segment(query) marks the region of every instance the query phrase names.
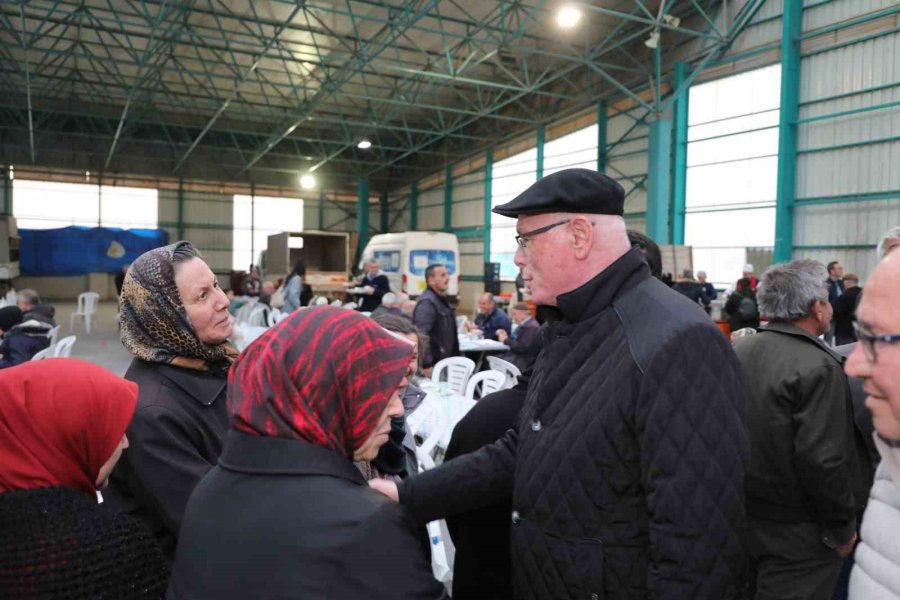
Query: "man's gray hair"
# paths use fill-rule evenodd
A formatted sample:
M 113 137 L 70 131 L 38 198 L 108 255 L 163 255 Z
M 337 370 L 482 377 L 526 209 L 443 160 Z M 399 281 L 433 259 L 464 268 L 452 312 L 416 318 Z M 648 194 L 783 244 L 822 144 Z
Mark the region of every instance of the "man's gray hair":
M 27 288 L 19 291 L 17 297 L 17 301 L 26 303 L 30 306 L 36 306 L 42 303 L 39 294 L 33 289 Z
M 877 246 L 877 255 L 879 260 L 883 259 L 889 249 L 888 247 L 891 241 L 900 243 L 900 226 L 896 226 L 885 233 L 882 237 Z
M 397 296 L 392 292 L 388 292 L 383 295 L 382 300 L 382 304 L 386 306 L 394 306 L 397 302 Z
M 773 265 L 764 272 L 758 287 L 758 303 L 761 314 L 774 320 L 793 321 L 809 315 L 814 301 L 827 301 L 828 295 L 826 285 L 828 274 L 824 264 L 810 259 L 802 259 L 786 263 Z

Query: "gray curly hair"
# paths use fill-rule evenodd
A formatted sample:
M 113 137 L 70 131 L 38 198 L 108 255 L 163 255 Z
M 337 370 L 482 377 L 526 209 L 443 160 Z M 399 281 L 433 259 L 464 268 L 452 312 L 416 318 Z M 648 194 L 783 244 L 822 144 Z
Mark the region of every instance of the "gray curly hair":
M 884 234 L 877 246 L 877 255 L 879 260 L 883 259 L 889 250 L 894 245 L 889 243 L 900 241 L 900 225 L 892 228 Z
M 770 267 L 763 273 L 758 289 L 758 303 L 761 314 L 775 320 L 793 321 L 810 315 L 814 300 L 827 301 L 828 295 L 826 284 L 828 274 L 825 266 L 820 262 L 809 259 L 802 259 L 787 263 L 777 264 Z

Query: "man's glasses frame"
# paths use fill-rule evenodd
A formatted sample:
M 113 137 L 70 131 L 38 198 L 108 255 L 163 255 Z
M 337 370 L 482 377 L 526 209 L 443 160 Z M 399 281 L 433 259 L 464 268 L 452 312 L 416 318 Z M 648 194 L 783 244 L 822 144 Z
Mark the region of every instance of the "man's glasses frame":
M 900 334 L 886 335 L 877 335 L 870 332 L 862 325 L 856 321 L 853 321 L 853 326 L 858 342 L 861 344 L 866 355 L 872 364 L 877 363 L 877 353 L 875 343 L 880 342 L 887 344 L 892 344 L 900 342 Z

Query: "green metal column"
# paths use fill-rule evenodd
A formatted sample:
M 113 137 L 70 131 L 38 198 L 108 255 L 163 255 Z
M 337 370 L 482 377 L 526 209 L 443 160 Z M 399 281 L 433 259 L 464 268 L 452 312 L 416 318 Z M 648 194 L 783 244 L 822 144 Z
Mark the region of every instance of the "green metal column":
M 383 233 L 387 233 L 389 228 L 388 197 L 387 192 L 382 192 L 380 199 L 380 231 Z
M 793 251 L 793 236 L 794 206 L 796 190 L 797 124 L 799 109 L 800 43 L 802 28 L 802 2 L 785 2 L 783 14 L 783 28 L 781 46 L 781 83 L 778 162 L 775 229 L 774 262 L 790 261 Z
M 100 227 L 102 226 L 102 210 L 103 206 L 102 191 L 103 180 L 102 171 L 98 173 L 98 217 L 97 226 Z
M 649 124 L 649 163 L 647 185 L 646 234 L 659 244 L 665 244 L 668 240 L 669 193 L 671 172 L 670 165 L 672 134 L 672 122 L 661 115 L 657 115 L 657 119 Z
M 9 178 L 11 173 L 10 168 L 7 164 L 3 169 L 2 173 L 3 181 L 0 193 L 2 193 L 2 203 L 0 203 L 2 210 L 0 214 L 7 216 L 12 215 L 12 180 Z
M 255 245 L 255 185 L 252 181 L 250 185 L 251 195 L 251 254 L 250 269 L 255 263 L 256 258 Z
M 542 124 L 537 127 L 536 144 L 537 151 L 536 170 L 536 179 L 539 180 L 543 177 L 544 165 L 544 155 L 545 133 L 545 126 Z
M 324 190 L 321 190 L 319 195 L 318 214 L 318 230 L 323 232 L 324 228 L 324 223 L 325 201 L 325 194 Z
M 670 233 L 670 243 L 676 245 L 684 245 L 686 197 L 688 118 L 689 88 L 685 88 L 675 102 L 673 108 L 673 137 L 672 205 L 670 219 L 671 224 Z M 674 89 L 679 90 L 687 77 L 687 65 L 682 62 L 677 62 L 675 66 L 675 76 Z
M 408 205 L 409 204 L 410 217 L 409 222 L 409 230 L 413 231 L 417 230 L 418 224 L 418 190 L 417 181 L 413 181 L 410 192 Z
M 364 249 L 369 239 L 369 183 L 367 179 L 360 179 L 358 183 L 357 216 L 357 231 L 359 235 L 358 248 L 357 255 L 359 256 Z
M 608 117 L 607 104 L 605 100 L 600 100 L 597 105 L 598 144 L 597 171 L 601 173 L 606 172 L 608 158 L 607 153 L 607 135 Z
M 492 208 L 492 176 L 493 154 L 492 149 L 489 148 L 486 152 L 485 167 L 484 192 L 483 225 L 483 263 L 491 262 L 491 236 Z
M 184 194 L 183 177 L 179 177 L 179 180 L 177 196 L 177 235 L 179 241 L 184 239 L 184 234 L 185 230 L 184 223 Z
M 452 169 L 450 165 L 445 166 L 444 193 L 444 200 L 443 204 L 444 220 L 444 231 L 451 232 L 452 228 Z

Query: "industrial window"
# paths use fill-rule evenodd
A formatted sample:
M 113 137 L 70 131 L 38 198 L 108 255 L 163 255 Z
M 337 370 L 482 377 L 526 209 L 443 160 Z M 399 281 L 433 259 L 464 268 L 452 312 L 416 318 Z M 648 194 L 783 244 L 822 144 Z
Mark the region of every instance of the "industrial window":
M 569 168 L 583 168 L 596 170 L 597 166 L 598 146 L 598 127 L 597 124 L 578 130 L 546 143 L 544 147 L 544 162 L 543 175 L 546 176 L 561 170 Z
M 13 211 L 20 229 L 50 229 L 77 225 L 91 227 L 102 226 L 106 227 L 155 229 L 158 225 L 158 193 L 155 189 L 52 182 L 16 179 L 13 183 Z
M 690 91 L 687 167 L 685 243 L 693 247 L 693 263 L 695 270 L 705 270 L 716 287 L 733 286 L 747 261 L 747 248 L 765 252 L 774 247 L 774 237 L 781 66 L 775 65 L 692 87 Z
M 258 264 L 259 252 L 267 248 L 269 235 L 287 231 L 298 232 L 303 230 L 303 199 L 241 195 L 235 195 L 233 206 L 233 270 L 247 271 L 251 264 Z
M 491 204 L 492 208 L 507 202 L 523 191 L 536 181 L 537 163 L 537 149 L 534 148 L 493 163 L 491 172 L 492 182 Z M 515 236 L 516 219 L 493 214 L 491 218 L 491 261 L 501 263 L 501 277 L 511 279 L 518 275 L 518 267 L 513 263 L 516 249 Z

